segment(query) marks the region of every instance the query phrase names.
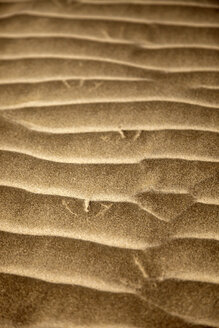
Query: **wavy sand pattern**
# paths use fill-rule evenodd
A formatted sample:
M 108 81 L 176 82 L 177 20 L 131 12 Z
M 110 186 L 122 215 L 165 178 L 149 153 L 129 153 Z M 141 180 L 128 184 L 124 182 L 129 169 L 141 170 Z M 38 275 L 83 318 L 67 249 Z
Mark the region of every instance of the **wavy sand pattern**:
M 219 153 L 218 149 L 219 139 L 219 4 L 217 0 L 71 0 L 1 0 L 0 5 L 0 247 L 0 328 L 85 328 L 190 328 L 219 327 Z

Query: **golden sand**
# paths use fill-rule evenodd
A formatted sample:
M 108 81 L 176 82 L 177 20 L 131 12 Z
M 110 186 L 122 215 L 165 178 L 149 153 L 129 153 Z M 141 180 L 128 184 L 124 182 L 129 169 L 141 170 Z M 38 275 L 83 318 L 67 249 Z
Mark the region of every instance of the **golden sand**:
M 0 328 L 192 328 L 219 327 L 219 219 L 218 215 L 219 195 L 219 113 L 218 109 L 219 99 L 219 4 L 217 0 L 77 0 L 1 0 L 0 5 Z

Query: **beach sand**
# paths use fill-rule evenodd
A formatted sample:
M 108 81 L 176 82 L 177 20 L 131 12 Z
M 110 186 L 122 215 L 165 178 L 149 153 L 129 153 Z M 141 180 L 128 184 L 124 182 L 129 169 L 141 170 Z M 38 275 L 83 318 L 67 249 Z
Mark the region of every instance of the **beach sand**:
M 29 0 L 0 0 L 0 328 L 190 328 L 219 327 L 219 109 L 219 2 L 215 0 Z

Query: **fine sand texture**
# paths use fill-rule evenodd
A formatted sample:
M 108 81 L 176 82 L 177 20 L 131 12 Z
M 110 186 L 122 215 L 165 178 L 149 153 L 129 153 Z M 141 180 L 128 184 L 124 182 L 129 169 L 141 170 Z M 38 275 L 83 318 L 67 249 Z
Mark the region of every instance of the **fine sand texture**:
M 0 328 L 219 328 L 219 0 L 0 0 Z

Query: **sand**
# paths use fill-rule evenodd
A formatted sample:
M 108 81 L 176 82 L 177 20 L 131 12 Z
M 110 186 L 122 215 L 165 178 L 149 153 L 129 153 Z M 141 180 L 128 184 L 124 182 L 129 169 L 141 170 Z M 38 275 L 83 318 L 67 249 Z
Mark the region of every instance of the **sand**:
M 76 1 L 58 0 L 1 0 L 0 5 L 0 318 L 0 328 L 190 328 L 219 327 L 219 150 L 219 92 L 219 5 L 217 0 L 80 0 Z

